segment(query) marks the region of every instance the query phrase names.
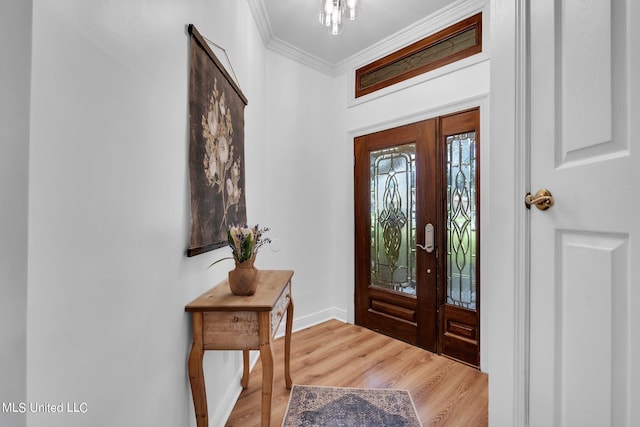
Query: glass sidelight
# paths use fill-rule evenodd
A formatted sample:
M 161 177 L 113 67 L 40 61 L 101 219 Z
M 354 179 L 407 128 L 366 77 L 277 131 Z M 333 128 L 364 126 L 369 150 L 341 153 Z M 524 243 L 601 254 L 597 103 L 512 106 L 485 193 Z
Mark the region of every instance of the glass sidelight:
M 476 175 L 477 162 L 476 151 L 476 132 L 469 132 L 446 137 L 446 210 L 447 214 L 446 223 L 446 303 L 458 307 L 475 310 L 476 306 L 477 219 L 477 198 Z
M 412 295 L 416 295 L 416 271 L 415 234 L 416 214 L 415 209 L 416 147 L 413 143 L 372 151 L 369 155 L 370 168 L 371 212 L 371 248 L 370 252 L 371 262 L 371 286 Z

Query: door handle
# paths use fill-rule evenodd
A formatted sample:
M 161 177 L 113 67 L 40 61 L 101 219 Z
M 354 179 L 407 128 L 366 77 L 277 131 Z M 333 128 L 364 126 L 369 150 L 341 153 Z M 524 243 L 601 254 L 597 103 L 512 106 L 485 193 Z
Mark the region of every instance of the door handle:
M 535 205 L 538 209 L 542 210 L 546 210 L 554 205 L 554 199 L 552 195 L 548 189 L 540 189 L 533 197 L 529 192 L 525 198 L 525 204 L 528 209 L 530 209 L 531 205 Z
M 434 248 L 434 226 L 430 223 L 429 223 L 425 225 L 425 234 L 424 232 L 425 239 L 425 243 L 424 245 L 418 244 L 415 245 L 429 253 L 433 252 Z

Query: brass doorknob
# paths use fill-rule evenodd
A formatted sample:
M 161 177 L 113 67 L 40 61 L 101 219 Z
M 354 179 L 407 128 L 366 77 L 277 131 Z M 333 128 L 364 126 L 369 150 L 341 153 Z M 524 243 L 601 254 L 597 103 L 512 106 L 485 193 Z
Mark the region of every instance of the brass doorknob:
M 554 205 L 554 199 L 552 195 L 548 189 L 540 189 L 533 197 L 529 192 L 525 198 L 525 204 L 529 210 L 531 205 L 535 205 L 538 209 L 542 210 L 546 210 Z

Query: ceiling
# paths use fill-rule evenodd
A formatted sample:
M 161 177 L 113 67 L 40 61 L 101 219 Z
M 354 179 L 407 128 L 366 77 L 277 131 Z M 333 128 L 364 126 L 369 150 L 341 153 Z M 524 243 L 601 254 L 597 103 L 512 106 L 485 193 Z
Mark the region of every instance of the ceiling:
M 248 0 L 266 46 L 275 50 L 288 51 L 291 56 L 306 56 L 306 60 L 320 64 L 328 70 L 334 68 L 360 52 L 425 19 L 446 6 L 462 2 L 458 0 L 360 0 L 362 13 L 356 21 L 346 21 L 342 34 L 333 36 L 318 21 L 321 0 Z

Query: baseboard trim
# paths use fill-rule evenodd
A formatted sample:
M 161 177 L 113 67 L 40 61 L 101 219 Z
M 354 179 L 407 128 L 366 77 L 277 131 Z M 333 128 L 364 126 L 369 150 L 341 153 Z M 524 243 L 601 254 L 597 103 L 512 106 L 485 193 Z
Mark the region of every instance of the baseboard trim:
M 336 319 L 347 323 L 347 311 L 336 307 L 332 307 L 304 316 L 297 318 L 294 315 L 293 332 L 305 329 L 329 320 Z M 284 336 L 285 330 L 285 322 L 282 321 L 276 334 L 276 338 Z

